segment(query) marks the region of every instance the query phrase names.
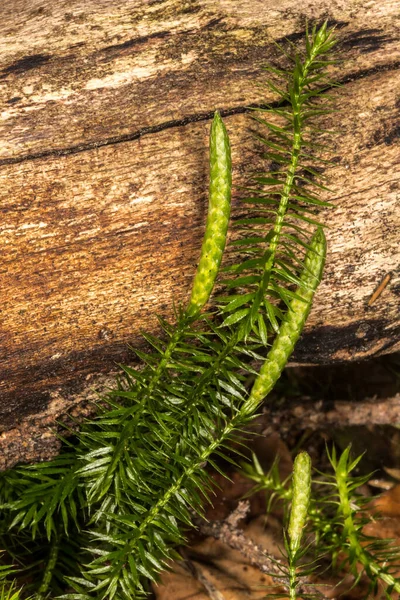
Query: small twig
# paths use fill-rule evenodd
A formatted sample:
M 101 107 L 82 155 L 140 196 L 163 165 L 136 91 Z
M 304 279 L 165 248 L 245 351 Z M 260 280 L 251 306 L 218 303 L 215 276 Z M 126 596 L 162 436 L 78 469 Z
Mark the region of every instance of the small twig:
M 201 533 L 219 540 L 233 549 L 237 550 L 250 561 L 252 565 L 257 567 L 264 573 L 270 575 L 274 578 L 279 576 L 279 583 L 282 584 L 280 577 L 282 576 L 283 563 L 278 559 L 272 557 L 260 546 L 255 543 L 250 539 L 245 537 L 242 531 L 225 521 L 215 521 L 208 523 L 203 521 L 199 527 Z
M 196 520 L 196 524 L 203 535 L 214 537 L 231 548 L 238 551 L 249 560 L 250 564 L 256 567 L 262 572 L 270 576 L 274 583 L 282 587 L 287 588 L 285 576 L 287 568 L 283 561 L 274 557 L 267 552 L 260 546 L 244 535 L 243 531 L 237 528 L 237 523 L 248 514 L 249 508 L 249 501 L 239 503 L 238 507 L 223 521 L 208 522 L 203 520 Z M 302 578 L 299 594 L 312 594 L 322 599 L 326 597 L 307 581 Z
M 381 281 L 371 296 L 368 301 L 368 306 L 371 306 L 380 296 L 389 283 L 391 279 L 392 275 L 392 273 L 387 273 Z
M 250 507 L 249 501 L 241 501 L 233 512 L 224 521 L 214 521 L 210 522 L 199 518 L 195 519 L 195 524 L 203 535 L 213 537 L 233 549 L 237 550 L 250 561 L 252 565 L 257 567 L 264 573 L 277 578 L 279 577 L 279 584 L 282 584 L 281 578 L 284 565 L 280 560 L 272 557 L 261 547 L 245 536 L 242 530 L 238 529 L 237 525 L 240 520 L 246 517 L 249 511 Z
M 235 509 L 227 517 L 224 522 L 235 528 L 237 527 L 240 520 L 245 519 L 248 515 L 250 511 L 250 504 L 248 500 L 240 501 Z

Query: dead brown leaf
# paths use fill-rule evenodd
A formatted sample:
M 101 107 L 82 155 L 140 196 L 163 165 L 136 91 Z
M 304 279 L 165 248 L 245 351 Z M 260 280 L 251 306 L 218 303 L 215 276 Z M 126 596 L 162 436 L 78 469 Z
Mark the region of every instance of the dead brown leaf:
M 383 516 L 388 517 L 392 517 L 397 518 L 400 522 L 400 484 L 397 484 L 389 490 L 380 495 L 373 503 L 374 508 Z

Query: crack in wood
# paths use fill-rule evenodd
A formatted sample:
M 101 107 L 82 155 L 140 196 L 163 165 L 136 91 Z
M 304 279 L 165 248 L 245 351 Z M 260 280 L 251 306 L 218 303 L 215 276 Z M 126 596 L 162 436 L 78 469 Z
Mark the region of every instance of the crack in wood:
M 185 126 L 191 123 L 206 121 L 211 121 L 214 115 L 214 111 L 207 111 L 207 112 L 189 115 L 180 119 L 175 119 L 161 123 L 157 125 L 146 127 L 130 133 L 118 136 L 114 136 L 98 141 L 90 142 L 73 146 L 58 150 L 48 150 L 16 157 L 12 157 L 0 159 L 0 166 L 21 163 L 27 161 L 50 157 L 61 157 L 80 153 L 98 148 L 136 140 L 146 135 L 149 135 L 170 129 Z M 245 107 L 241 106 L 224 109 L 219 110 L 222 117 L 247 113 L 255 109 L 259 109 L 268 108 L 275 105 L 274 102 L 269 104 L 251 104 Z
M 62 149 L 56 150 L 51 149 L 25 155 L 0 159 L 0 166 L 15 164 L 19 164 L 25 162 L 50 157 L 61 157 L 80 153 L 107 146 L 119 144 L 136 140 L 144 136 L 155 134 L 166 130 L 185 126 L 192 123 L 212 120 L 215 111 L 208 111 L 206 112 L 189 115 L 180 119 L 175 119 L 161 123 L 157 125 L 146 127 L 133 132 L 117 136 L 112 136 L 102 140 L 79 144 Z M 325 87 L 327 90 L 335 88 L 368 76 L 373 75 L 379 72 L 396 71 L 400 66 L 400 60 L 395 62 L 349 74 L 340 79 L 333 85 Z M 249 113 L 256 109 L 264 109 L 278 106 L 280 102 L 265 103 L 254 103 L 247 106 L 239 106 L 219 110 L 222 117 Z

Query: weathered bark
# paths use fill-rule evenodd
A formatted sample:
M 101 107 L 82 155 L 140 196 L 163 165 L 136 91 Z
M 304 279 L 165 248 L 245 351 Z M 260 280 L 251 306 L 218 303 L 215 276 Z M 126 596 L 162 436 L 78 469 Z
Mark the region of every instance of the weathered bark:
M 18 436 L 33 416 L 51 418 L 55 398 L 58 412 L 84 396 L 85 378 L 112 371 L 116 362 L 128 361 L 127 343 L 138 343 L 140 330 L 156 327 L 155 314 L 172 315 L 172 300 L 185 299 L 196 264 L 205 215 L 207 184 L 207 139 L 210 119 L 215 108 L 221 109 L 232 140 L 235 184 L 238 188 L 261 163 L 260 150 L 249 132 L 248 106 L 274 101 L 270 92 L 254 84 L 263 80 L 262 64 L 278 53 L 272 41 L 303 39 L 305 18 L 336 21 L 343 61 L 331 74 L 345 85 L 334 92 L 343 111 L 327 122 L 341 133 L 335 140 L 336 167 L 325 170 L 335 191 L 328 221 L 329 254 L 326 274 L 294 361 L 305 363 L 325 363 L 358 359 L 399 348 L 398 205 L 399 70 L 398 7 L 397 0 L 347 1 L 206 0 L 202 1 L 114 0 L 54 0 L 50 2 L 14 0 L 0 6 L 1 97 L 0 150 L 1 241 L 0 294 L 1 302 L 0 423 L 5 430 L 18 425 Z M 392 278 L 380 297 L 369 307 L 368 300 L 387 272 Z M 238 211 L 240 194 L 235 191 L 234 210 Z M 38 444 L 31 457 L 41 454 Z

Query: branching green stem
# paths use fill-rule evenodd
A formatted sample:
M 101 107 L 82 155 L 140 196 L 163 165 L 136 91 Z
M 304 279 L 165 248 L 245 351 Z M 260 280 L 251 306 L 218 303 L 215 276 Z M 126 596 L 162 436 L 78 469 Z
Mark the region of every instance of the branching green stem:
M 226 242 L 226 238 L 230 215 L 231 191 L 232 178 L 231 173 L 231 156 L 229 138 L 224 124 L 218 112 L 215 112 L 210 135 L 210 175 L 209 206 L 206 226 L 198 268 L 194 280 L 190 301 L 173 334 L 157 366 L 147 384 L 146 388 L 138 392 L 137 400 L 142 396 L 139 405 L 135 405 L 135 415 L 124 427 L 105 476 L 94 485 L 89 496 L 90 502 L 101 500 L 107 492 L 113 480 L 113 476 L 126 445 L 126 441 L 134 434 L 149 400 L 171 362 L 173 354 L 178 344 L 184 337 L 193 321 L 198 317 L 201 310 L 208 301 L 217 276 Z
M 318 54 L 320 48 L 318 44 L 311 48 L 310 54 L 303 64 L 297 62 L 295 70 L 293 74 L 293 81 L 289 90 L 289 94 L 291 102 L 293 118 L 293 137 L 290 155 L 290 164 L 288 168 L 280 200 L 276 219 L 274 224 L 272 237 L 269 248 L 265 254 L 264 275 L 260 286 L 263 293 L 267 290 L 278 247 L 283 225 L 289 202 L 299 161 L 302 145 L 302 104 L 301 97 L 309 72 L 310 68 Z

